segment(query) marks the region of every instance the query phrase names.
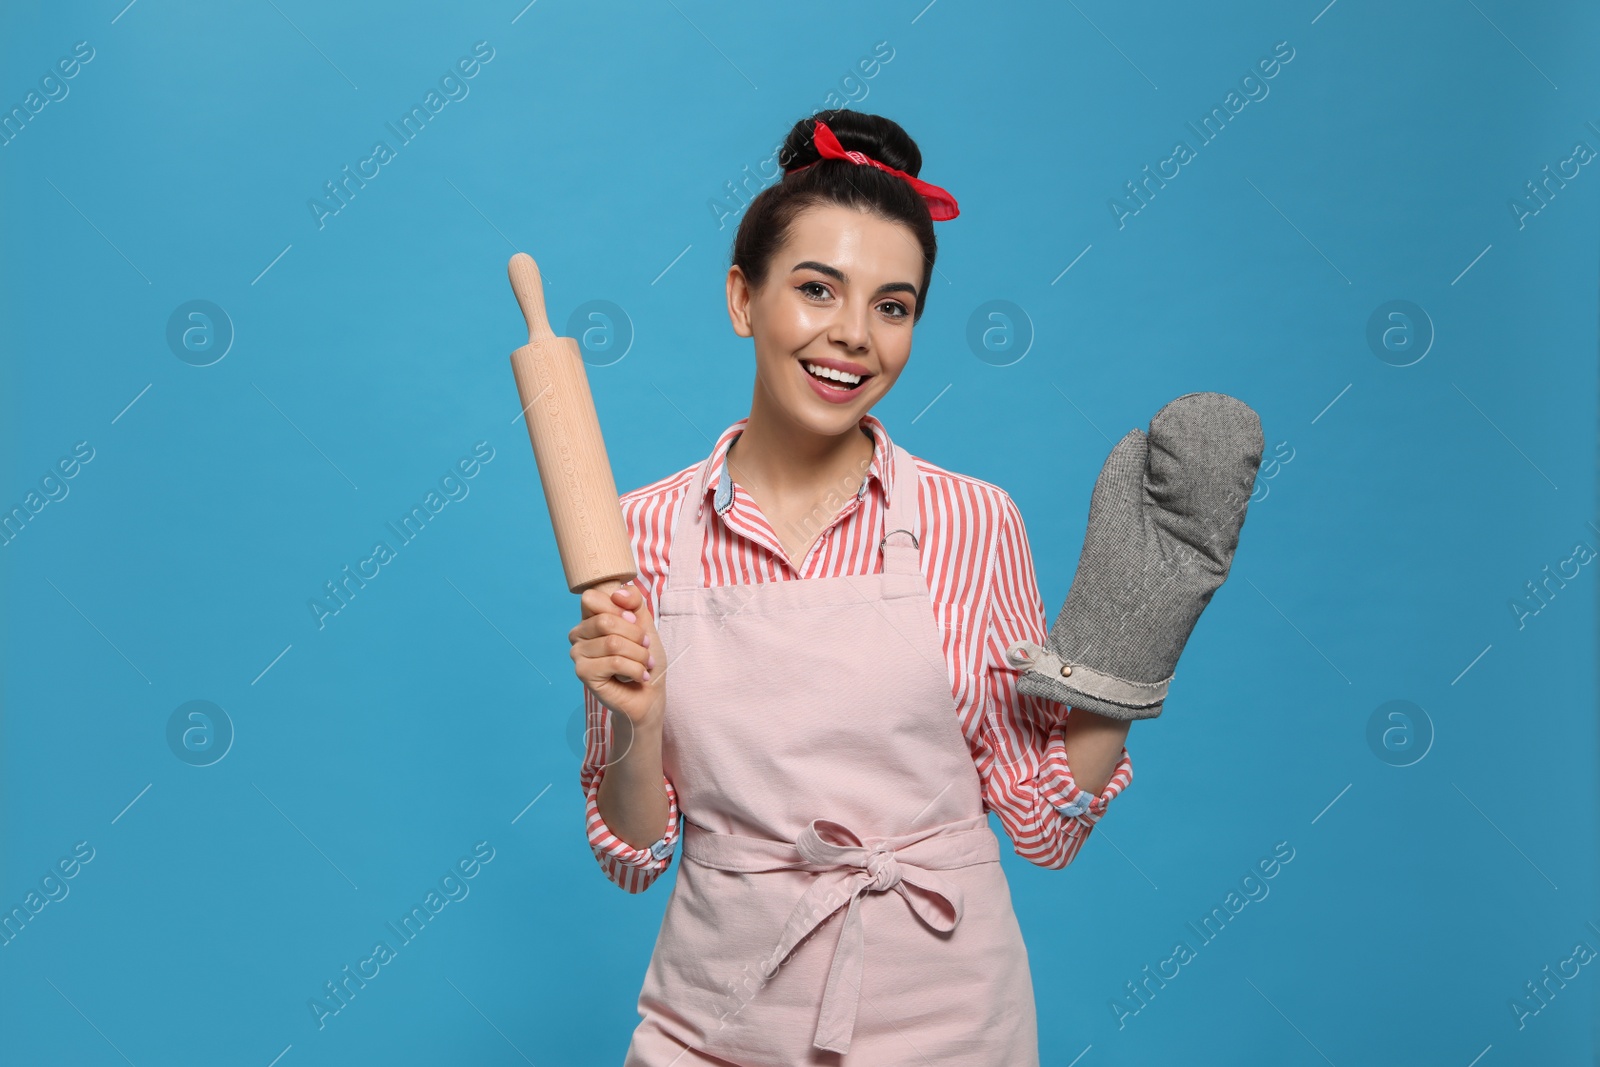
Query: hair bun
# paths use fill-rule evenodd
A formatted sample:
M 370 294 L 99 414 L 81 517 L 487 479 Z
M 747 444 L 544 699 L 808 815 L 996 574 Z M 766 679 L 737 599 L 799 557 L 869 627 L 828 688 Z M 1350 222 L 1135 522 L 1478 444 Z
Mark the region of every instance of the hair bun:
M 914 176 L 919 176 L 922 160 L 918 146 L 900 125 L 885 117 L 846 109 L 833 109 L 819 112 L 794 124 L 786 138 L 779 155 L 785 174 L 818 162 L 821 157 L 813 142 L 813 132 L 817 121 L 824 122 L 847 151 L 858 151 L 888 166 Z
M 921 150 L 900 125 L 884 117 L 845 109 L 820 111 L 793 124 L 778 152 L 777 161 L 784 171 L 783 178 L 761 189 L 746 207 L 733 242 L 730 269 L 738 271 L 751 291 L 760 289 L 773 273 L 775 258 L 813 208 L 837 207 L 866 213 L 903 228 L 921 254 L 922 264 L 911 317 L 914 324 L 927 308 L 930 281 L 937 250 L 933 213 L 923 188 L 875 166 L 858 166 L 852 160 L 823 159 L 815 144 L 816 123 L 824 122 L 846 152 L 854 152 L 915 179 L 922 166 Z

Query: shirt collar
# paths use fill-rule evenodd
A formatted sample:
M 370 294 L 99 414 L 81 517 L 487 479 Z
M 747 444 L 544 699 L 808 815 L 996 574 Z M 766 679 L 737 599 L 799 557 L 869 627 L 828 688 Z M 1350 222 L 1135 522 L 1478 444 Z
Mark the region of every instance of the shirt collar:
M 747 416 L 732 424 L 722 433 L 714 446 L 711 456 L 712 463 L 705 492 L 714 494 L 713 505 L 716 512 L 721 516 L 733 503 L 733 485 L 726 461 L 727 452 L 749 421 Z M 871 414 L 865 414 L 858 425 L 870 432 L 874 441 L 873 455 L 868 469 L 857 492 L 858 497 L 864 496 L 869 482 L 876 478 L 882 488 L 886 507 L 890 500 L 893 487 L 892 445 L 883 423 Z

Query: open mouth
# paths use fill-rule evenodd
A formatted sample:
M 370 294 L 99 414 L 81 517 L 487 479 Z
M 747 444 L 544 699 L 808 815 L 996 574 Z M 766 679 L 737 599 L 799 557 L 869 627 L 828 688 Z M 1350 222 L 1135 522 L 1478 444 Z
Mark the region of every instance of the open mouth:
M 856 376 L 833 370 L 802 360 L 801 362 L 802 370 L 826 388 L 847 392 L 859 389 L 873 375 Z

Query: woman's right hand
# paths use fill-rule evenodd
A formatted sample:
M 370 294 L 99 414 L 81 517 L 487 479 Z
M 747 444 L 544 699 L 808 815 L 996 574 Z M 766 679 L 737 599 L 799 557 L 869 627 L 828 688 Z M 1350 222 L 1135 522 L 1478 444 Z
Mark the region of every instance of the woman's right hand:
M 584 591 L 580 597 L 583 620 L 569 631 L 576 675 L 603 705 L 626 716 L 634 726 L 659 725 L 665 708 L 664 675 L 666 660 L 654 622 L 641 590 L 634 584 L 604 583 Z

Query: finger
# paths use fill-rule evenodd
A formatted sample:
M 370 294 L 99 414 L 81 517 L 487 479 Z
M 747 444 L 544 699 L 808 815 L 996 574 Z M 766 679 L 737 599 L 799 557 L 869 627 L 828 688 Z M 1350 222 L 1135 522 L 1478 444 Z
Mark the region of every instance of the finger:
M 580 621 L 569 630 L 569 639 L 597 636 L 605 631 L 605 627 L 611 624 L 624 621 L 620 611 L 614 604 L 600 611 L 586 611 Z
M 618 635 L 605 635 L 598 638 L 579 641 L 573 645 L 572 656 L 575 661 L 579 659 L 600 660 L 629 659 L 648 669 L 654 654 L 640 643 L 623 638 Z
M 642 592 L 633 586 L 623 586 L 611 591 L 610 598 L 612 603 L 626 609 L 636 609 L 643 605 Z
M 582 617 L 598 614 L 619 614 L 623 608 L 604 591 L 597 588 L 591 588 L 584 591 L 580 596 L 580 603 L 583 609 Z
M 649 602 L 645 596 L 643 590 L 635 586 L 626 587 L 632 595 L 628 602 L 628 607 L 637 615 L 647 615 L 652 614 Z
M 642 664 L 626 657 L 604 657 L 593 663 L 595 681 L 615 680 L 630 684 L 645 681 L 643 675 L 650 670 Z
M 648 617 L 649 612 L 642 595 L 637 589 L 630 589 L 625 590 L 621 589 L 614 591 L 611 595 L 615 605 L 622 618 L 631 623 L 638 623 L 642 615 Z
M 585 619 L 592 615 L 609 610 L 612 605 L 608 596 L 598 590 L 590 588 L 581 592 L 580 599 L 581 617 Z
M 637 644 L 642 644 L 647 632 L 638 622 L 628 620 L 625 615 L 609 614 L 595 615 L 580 624 L 580 637 L 601 637 L 607 635 L 615 635 Z
M 572 658 L 601 658 L 617 655 L 627 655 L 637 659 L 648 667 L 657 656 L 657 650 L 647 634 L 636 633 L 630 634 L 601 634 L 575 639 L 572 643 Z

